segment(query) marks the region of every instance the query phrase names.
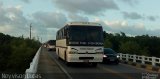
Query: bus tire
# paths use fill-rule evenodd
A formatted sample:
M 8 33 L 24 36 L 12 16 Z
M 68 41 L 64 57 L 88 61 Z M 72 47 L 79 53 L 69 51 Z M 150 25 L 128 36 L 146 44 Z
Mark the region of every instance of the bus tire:
M 64 59 L 67 63 L 67 59 L 66 52 L 65 50 L 64 57 Z
M 61 59 L 58 55 L 58 59 L 61 60 Z
M 58 48 L 57 55 L 59 60 L 61 60 L 61 57 L 59 55 L 59 50 Z

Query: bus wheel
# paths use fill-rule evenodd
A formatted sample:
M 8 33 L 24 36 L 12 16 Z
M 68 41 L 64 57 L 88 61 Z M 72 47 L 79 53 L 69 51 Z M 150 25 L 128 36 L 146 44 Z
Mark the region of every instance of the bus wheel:
M 58 59 L 61 60 L 61 59 L 58 55 Z
M 95 67 L 97 66 L 97 63 L 92 63 L 92 66 Z

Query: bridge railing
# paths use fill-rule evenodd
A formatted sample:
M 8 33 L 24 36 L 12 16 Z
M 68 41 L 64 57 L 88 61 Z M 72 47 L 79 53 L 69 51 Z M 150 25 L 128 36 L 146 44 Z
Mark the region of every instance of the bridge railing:
M 120 59 L 121 60 L 129 61 L 130 60 L 135 63 L 137 63 L 138 60 L 139 62 L 140 60 L 141 64 L 146 64 L 146 62 L 149 62 L 153 65 L 151 66 L 156 66 L 156 64 L 160 64 L 160 58 L 154 57 L 143 56 L 142 54 L 142 56 L 138 55 L 134 55 L 128 54 L 119 53 Z
M 40 47 L 37 52 L 32 61 L 30 64 L 30 65 L 29 69 L 26 69 L 25 74 L 25 79 L 34 79 L 31 77 L 35 75 L 37 71 L 39 58 L 41 50 L 41 47 Z

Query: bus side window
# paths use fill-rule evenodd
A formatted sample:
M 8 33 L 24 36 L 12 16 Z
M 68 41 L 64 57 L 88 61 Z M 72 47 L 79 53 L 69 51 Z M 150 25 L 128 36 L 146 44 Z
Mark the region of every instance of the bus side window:
M 65 33 L 63 28 L 62 33 L 62 39 L 64 39 L 64 38 L 65 34 L 64 36 Z
M 60 39 L 62 39 L 62 29 L 60 32 Z
M 69 37 L 69 30 L 70 29 L 66 28 L 66 39 L 70 38 Z
M 66 32 L 66 28 L 64 28 L 64 37 L 66 40 L 66 34 L 67 36 Z
M 68 36 L 68 26 L 65 26 L 64 31 L 64 38 L 66 39 Z

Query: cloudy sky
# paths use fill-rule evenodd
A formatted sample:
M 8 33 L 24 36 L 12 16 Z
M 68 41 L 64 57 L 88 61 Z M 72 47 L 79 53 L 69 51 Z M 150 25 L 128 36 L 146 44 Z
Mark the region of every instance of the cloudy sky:
M 55 36 L 57 30 L 61 28 L 66 22 L 77 21 L 82 21 L 97 22 L 101 24 L 106 32 L 116 33 L 123 32 L 129 35 L 134 35 L 132 36 L 146 34 L 154 36 L 160 36 L 160 12 L 159 7 L 160 0 L 0 0 L 0 32 L 14 36 L 18 37 L 23 35 L 25 37 L 29 37 L 29 26 L 31 22 L 32 24 L 32 33 L 33 37 L 38 38 L 36 37 L 42 38 L 43 42 L 48 40 L 51 39 L 55 39 L 56 34 Z

